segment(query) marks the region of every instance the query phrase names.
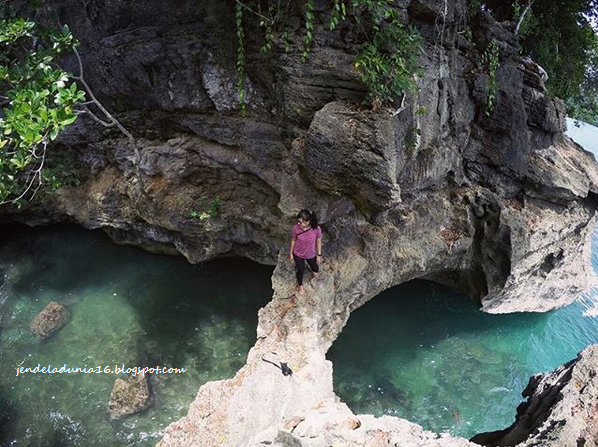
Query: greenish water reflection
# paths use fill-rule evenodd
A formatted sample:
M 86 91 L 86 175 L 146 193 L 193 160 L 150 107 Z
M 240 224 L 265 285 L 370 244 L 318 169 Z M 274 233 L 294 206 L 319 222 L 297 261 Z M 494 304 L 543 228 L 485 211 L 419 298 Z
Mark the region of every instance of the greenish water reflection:
M 136 248 L 114 245 L 102 232 L 90 232 L 72 227 L 58 227 L 34 229 L 1 226 L 0 269 L 4 278 L 0 291 L 0 445 L 33 446 L 154 445 L 165 425 L 184 416 L 200 385 L 208 381 L 232 377 L 244 363 L 248 350 L 254 344 L 258 309 L 267 303 L 272 294 L 270 280 L 272 269 L 246 260 L 227 258 L 194 267 L 181 258 L 149 254 Z M 31 374 L 15 377 L 17 365 L 34 366 L 38 364 L 58 366 L 166 366 L 188 369 L 184 374 L 153 375 L 151 383 L 155 392 L 155 401 L 147 411 L 118 421 L 110 421 L 105 410 L 116 375 L 112 374 Z M 29 329 L 30 320 L 52 300 L 65 304 L 73 314 L 70 323 L 46 341 L 38 342 Z

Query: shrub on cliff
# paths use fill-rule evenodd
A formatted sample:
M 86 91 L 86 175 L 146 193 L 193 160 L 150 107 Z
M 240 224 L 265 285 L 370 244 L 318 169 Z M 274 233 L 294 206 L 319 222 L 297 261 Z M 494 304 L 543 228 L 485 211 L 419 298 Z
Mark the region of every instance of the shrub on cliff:
M 355 65 L 361 81 L 367 86 L 371 103 L 391 103 L 408 93 L 417 90 L 417 77 L 423 74 L 418 60 L 422 52 L 422 39 L 418 31 L 405 24 L 397 3 L 393 0 L 331 0 L 330 9 L 317 18 L 330 17 L 327 26 L 330 30 L 336 29 L 341 21 L 349 19 L 355 22 L 363 37 L 360 53 L 356 57 Z M 260 48 L 261 52 L 271 51 L 276 44 L 289 53 L 289 27 L 288 21 L 292 4 L 292 0 L 255 2 L 248 0 L 235 0 L 235 22 L 237 30 L 237 67 L 238 77 L 237 86 L 241 111 L 246 111 L 245 94 L 245 25 L 249 19 L 256 19 L 264 34 L 264 43 Z M 314 24 L 316 20 L 314 0 L 305 0 L 302 5 L 304 35 L 300 61 L 307 63 L 315 35 Z

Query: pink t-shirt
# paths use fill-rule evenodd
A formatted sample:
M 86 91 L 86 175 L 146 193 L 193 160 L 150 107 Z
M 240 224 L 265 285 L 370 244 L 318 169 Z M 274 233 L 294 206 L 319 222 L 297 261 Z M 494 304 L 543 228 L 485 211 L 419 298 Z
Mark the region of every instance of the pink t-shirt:
M 322 232 L 319 226 L 315 229 L 311 229 L 304 231 L 299 224 L 295 224 L 292 229 L 292 236 L 295 242 L 293 253 L 299 257 L 305 259 L 313 259 L 316 255 L 316 239 L 322 239 Z

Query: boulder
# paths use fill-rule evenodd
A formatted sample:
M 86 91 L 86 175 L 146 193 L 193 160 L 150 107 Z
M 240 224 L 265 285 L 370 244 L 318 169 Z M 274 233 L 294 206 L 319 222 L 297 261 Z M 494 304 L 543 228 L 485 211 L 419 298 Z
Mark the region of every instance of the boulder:
M 146 374 L 138 374 L 130 376 L 125 380 L 121 379 L 116 379 L 110 397 L 108 408 L 108 413 L 111 419 L 115 419 L 130 415 L 145 409 L 150 405 L 150 392 L 148 378 Z
M 66 325 L 70 318 L 70 312 L 62 305 L 56 302 L 52 301 L 31 321 L 30 326 L 33 333 L 40 339 L 45 339 Z

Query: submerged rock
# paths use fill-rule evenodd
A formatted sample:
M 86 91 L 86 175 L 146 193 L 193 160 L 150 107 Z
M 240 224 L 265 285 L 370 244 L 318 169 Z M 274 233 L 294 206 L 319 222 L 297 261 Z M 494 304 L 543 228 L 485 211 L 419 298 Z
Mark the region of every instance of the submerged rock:
M 52 301 L 31 321 L 30 326 L 33 333 L 40 339 L 45 339 L 66 325 L 70 318 L 70 312 L 62 305 L 56 302 Z
M 473 442 L 488 446 L 514 446 L 525 447 L 529 446 L 556 447 L 594 447 L 598 445 L 598 345 L 591 345 L 579 354 L 577 358 L 551 372 L 536 375 L 531 378 L 522 395 L 528 399 L 518 407 L 515 423 L 505 430 L 479 434 L 472 438 Z
M 124 416 L 130 415 L 145 409 L 150 405 L 150 392 L 148 378 L 146 374 L 139 374 L 129 377 L 125 380 L 121 379 L 116 379 L 110 397 L 108 408 L 108 413 L 113 420 Z

